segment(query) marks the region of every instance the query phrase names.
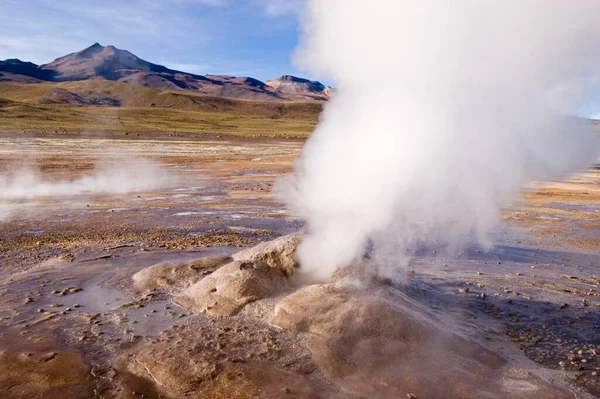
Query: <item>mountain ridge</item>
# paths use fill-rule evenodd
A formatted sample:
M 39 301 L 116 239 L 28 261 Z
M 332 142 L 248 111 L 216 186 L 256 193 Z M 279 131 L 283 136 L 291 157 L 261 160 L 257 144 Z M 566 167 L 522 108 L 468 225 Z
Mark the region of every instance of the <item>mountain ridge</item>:
M 147 61 L 126 50 L 119 49 L 111 45 L 103 46 L 96 42 L 85 49 L 60 57 L 49 63 L 40 65 L 15 59 L 0 61 L 0 82 L 32 83 L 53 82 L 69 82 L 101 79 L 139 85 L 166 91 L 181 91 L 212 96 L 249 100 L 272 101 L 328 101 L 331 95 L 331 88 L 315 81 L 288 75 L 264 82 L 251 77 L 239 77 L 224 75 L 200 75 L 176 70 Z

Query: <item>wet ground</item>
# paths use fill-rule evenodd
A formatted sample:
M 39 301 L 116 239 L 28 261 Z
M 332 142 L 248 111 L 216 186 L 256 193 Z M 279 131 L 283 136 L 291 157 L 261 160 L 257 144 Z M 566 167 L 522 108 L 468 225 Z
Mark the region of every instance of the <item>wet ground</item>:
M 131 282 L 133 274 L 164 261 L 184 265 L 199 259 L 233 254 L 239 250 L 302 228 L 273 198 L 272 187 L 276 178 L 289 172 L 302 144 L 294 141 L 184 141 L 24 139 L 0 137 L 0 175 L 9 189 L 0 194 L 0 398 L 170 397 L 424 397 L 415 392 L 392 392 L 388 385 L 365 391 L 356 387 L 357 376 L 342 378 L 335 367 L 323 367 L 303 332 L 284 332 L 266 316 L 275 305 L 259 302 L 233 317 L 211 318 L 173 304 L 171 295 L 175 289 L 140 289 Z M 600 169 L 591 169 L 567 181 L 531 186 L 520 202 L 505 212 L 503 226 L 494 233 L 495 249 L 486 253 L 474 247 L 459 254 L 417 253 L 408 271 L 403 271 L 385 287 L 389 295 L 407 295 L 448 323 L 460 334 L 502 356 L 511 365 L 560 390 L 547 397 L 600 397 L 600 186 Z M 56 187 L 87 176 L 96 176 L 75 196 L 67 195 Z M 521 376 L 506 383 L 519 384 L 524 397 L 541 397 L 544 388 L 527 396 L 530 380 Z M 101 179 L 122 176 L 123 190 L 113 189 Z M 36 179 L 19 181 L 14 170 L 36 171 Z M 178 366 L 156 366 L 156 357 L 173 358 Z M 139 168 L 140 174 L 123 176 L 120 171 Z M 191 371 L 180 364 L 196 359 Z M 170 386 L 187 388 L 172 393 Z

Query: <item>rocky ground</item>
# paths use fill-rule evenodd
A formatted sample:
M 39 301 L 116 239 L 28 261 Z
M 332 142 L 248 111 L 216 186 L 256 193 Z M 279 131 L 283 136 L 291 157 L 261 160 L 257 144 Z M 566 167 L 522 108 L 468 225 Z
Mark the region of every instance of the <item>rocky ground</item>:
M 101 160 L 124 168 L 149 158 L 170 173 L 164 183 L 150 190 L 128 193 L 2 199 L 4 215 L 0 230 L 0 397 L 15 398 L 312 398 L 600 398 L 600 254 L 600 170 L 591 170 L 565 182 L 531 187 L 521 202 L 505 212 L 503 226 L 494 235 L 496 247 L 488 253 L 472 247 L 459 254 L 443 254 L 430 249 L 416 253 L 408 268 L 384 279 L 372 273 L 368 263 L 338 272 L 329 283 L 301 287 L 294 277 L 298 266 L 293 255 L 302 227 L 275 202 L 271 190 L 275 178 L 288 172 L 302 145 L 298 142 L 216 141 L 123 141 L 118 143 L 93 140 L 35 139 L 21 140 L 5 137 L 0 148 L 0 175 L 16 168 L 36 168 L 51 182 L 88 175 Z

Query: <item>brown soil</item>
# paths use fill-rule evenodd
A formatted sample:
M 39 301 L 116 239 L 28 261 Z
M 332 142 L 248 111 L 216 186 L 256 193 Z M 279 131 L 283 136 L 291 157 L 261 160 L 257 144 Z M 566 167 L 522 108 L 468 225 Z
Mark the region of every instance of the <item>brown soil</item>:
M 82 397 L 157 398 L 406 398 L 588 398 L 600 396 L 600 342 L 597 326 L 600 314 L 600 279 L 598 272 L 599 170 L 592 171 L 575 181 L 550 184 L 527 194 L 520 206 L 505 210 L 505 224 L 497 233 L 497 247 L 488 253 L 472 250 L 457 254 L 421 253 L 413 259 L 409 272 L 384 280 L 371 276 L 368 268 L 341 271 L 330 284 L 297 287 L 293 245 L 284 240 L 237 252 L 302 228 L 274 200 L 271 188 L 276 178 L 289 172 L 301 143 L 272 141 L 144 141 L 100 142 L 94 139 L 33 139 L 25 141 L 4 138 L 0 171 L 13 170 L 16 165 L 39 168 L 46 179 L 54 182 L 88 174 L 99 158 L 125 168 L 140 157 L 151 158 L 178 177 L 168 186 L 144 192 L 4 201 L 11 214 L 0 225 L 0 398 L 78 398 Z M 178 307 L 177 299 L 198 291 L 199 297 Z M 223 312 L 207 311 L 223 298 Z

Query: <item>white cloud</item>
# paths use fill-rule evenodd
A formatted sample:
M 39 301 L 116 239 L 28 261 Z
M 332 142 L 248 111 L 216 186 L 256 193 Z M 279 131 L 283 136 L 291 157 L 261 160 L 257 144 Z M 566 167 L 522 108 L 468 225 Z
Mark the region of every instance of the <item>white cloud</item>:
M 211 6 L 223 6 L 227 5 L 227 0 L 189 0 L 190 2 L 194 2 Z
M 253 0 L 258 4 L 263 7 L 267 15 L 274 16 L 278 16 L 283 14 L 294 13 L 299 13 L 305 4 L 305 0 Z

